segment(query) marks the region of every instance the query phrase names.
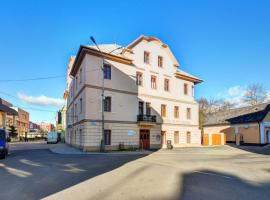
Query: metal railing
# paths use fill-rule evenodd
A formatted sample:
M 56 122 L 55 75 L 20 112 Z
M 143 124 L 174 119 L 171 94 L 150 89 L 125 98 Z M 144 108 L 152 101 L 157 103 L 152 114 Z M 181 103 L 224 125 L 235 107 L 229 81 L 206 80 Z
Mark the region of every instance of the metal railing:
M 154 115 L 137 115 L 137 121 L 140 122 L 156 122 L 156 116 Z

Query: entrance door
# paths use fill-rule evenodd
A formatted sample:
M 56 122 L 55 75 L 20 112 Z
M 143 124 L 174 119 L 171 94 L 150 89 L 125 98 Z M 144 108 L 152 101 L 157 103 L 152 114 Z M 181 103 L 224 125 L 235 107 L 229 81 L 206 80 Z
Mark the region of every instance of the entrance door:
M 161 131 L 161 137 L 162 137 L 161 141 L 161 145 L 166 145 L 166 132 L 165 131 Z
M 141 129 L 140 132 L 140 148 L 143 149 L 149 149 L 150 147 L 150 130 L 145 129 Z
M 203 145 L 207 146 L 208 144 L 209 146 L 209 134 L 205 134 L 204 132 L 203 137 Z

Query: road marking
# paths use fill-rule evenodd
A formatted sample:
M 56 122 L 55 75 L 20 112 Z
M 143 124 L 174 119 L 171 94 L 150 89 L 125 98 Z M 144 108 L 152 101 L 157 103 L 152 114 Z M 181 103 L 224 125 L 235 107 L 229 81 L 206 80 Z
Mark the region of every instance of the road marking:
M 198 171 L 193 171 L 193 172 L 207 175 L 216 176 L 217 176 L 229 179 L 235 179 L 233 177 L 221 175 L 213 173 Z

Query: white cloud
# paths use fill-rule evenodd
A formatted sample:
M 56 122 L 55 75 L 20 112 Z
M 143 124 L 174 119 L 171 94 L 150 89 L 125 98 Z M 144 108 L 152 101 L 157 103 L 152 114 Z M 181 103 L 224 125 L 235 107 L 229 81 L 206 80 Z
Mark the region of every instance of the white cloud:
M 247 106 L 248 104 L 244 102 L 243 103 L 243 98 L 245 94 L 246 89 L 247 88 L 242 86 L 236 85 L 237 86 L 233 86 L 222 92 L 218 93 L 217 97 L 229 102 L 235 104 L 236 108 L 237 107 Z M 266 97 L 265 102 L 270 101 L 270 91 L 267 91 L 266 93 Z
M 266 101 L 270 101 L 270 91 L 268 91 L 266 95 Z
M 237 85 L 229 88 L 225 91 L 218 94 L 219 99 L 220 98 L 223 98 L 224 100 L 234 104 L 235 104 L 237 108 L 239 106 L 243 106 L 246 104 L 243 101 L 243 97 L 245 93 L 245 87 L 244 87 Z
M 33 97 L 35 96 L 29 96 L 19 93 L 18 92 L 18 97 L 24 102 L 30 104 L 40 105 L 51 106 L 61 106 L 65 103 L 64 99 L 48 97 L 44 95 Z

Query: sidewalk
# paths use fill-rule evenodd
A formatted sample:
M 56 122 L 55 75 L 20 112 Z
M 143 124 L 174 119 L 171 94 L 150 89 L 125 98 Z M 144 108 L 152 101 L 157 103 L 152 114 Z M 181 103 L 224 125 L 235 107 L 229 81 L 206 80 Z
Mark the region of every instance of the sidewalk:
M 146 155 L 154 153 L 154 151 L 145 150 L 129 151 L 117 151 L 101 152 L 84 152 L 79 149 L 73 147 L 66 144 L 57 144 L 56 146 L 52 146 L 50 149 L 51 152 L 59 154 L 71 154 L 92 155 Z

